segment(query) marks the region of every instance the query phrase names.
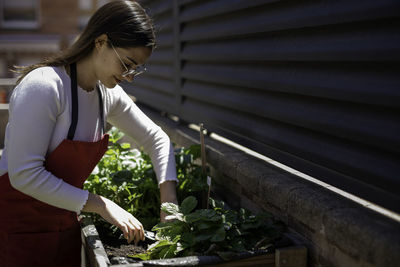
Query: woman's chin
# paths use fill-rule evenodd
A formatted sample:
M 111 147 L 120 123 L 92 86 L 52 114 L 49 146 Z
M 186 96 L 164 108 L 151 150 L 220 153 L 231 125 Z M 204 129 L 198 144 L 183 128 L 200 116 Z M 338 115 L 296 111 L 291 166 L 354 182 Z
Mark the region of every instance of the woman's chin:
M 120 84 L 122 81 L 116 78 L 117 77 L 112 77 L 114 78 L 113 88 L 114 87 Z
M 118 82 L 115 80 L 111 80 L 113 81 L 107 81 L 107 83 L 102 83 L 108 88 L 113 88 L 118 85 Z

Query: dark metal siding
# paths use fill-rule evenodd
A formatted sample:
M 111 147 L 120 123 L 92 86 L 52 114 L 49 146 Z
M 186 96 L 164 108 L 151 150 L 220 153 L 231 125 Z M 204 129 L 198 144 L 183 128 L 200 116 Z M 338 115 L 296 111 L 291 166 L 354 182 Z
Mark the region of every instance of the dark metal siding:
M 179 117 L 184 121 L 196 123 L 203 122 L 207 129 L 228 137 L 241 144 L 321 180 L 390 209 L 400 212 L 400 81 L 399 77 L 400 45 L 400 1 L 291 1 L 206 0 L 169 1 L 142 1 L 154 19 L 158 30 L 158 47 L 149 61 L 149 70 L 147 74 L 137 78 L 135 84 L 125 86 L 127 91 L 137 97 L 140 102 Z

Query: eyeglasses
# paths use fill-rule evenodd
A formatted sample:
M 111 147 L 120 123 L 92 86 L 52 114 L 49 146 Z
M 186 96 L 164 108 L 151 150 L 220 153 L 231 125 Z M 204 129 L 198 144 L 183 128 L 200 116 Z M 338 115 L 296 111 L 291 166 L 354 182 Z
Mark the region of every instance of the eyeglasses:
M 132 76 L 134 77 L 140 74 L 141 74 L 147 70 L 146 66 L 144 65 L 140 65 L 134 68 L 128 68 L 121 58 L 117 51 L 116 50 L 111 42 L 110 40 L 110 42 L 111 46 L 122 64 L 126 70 L 120 75 L 125 78 L 130 75 L 134 75 Z

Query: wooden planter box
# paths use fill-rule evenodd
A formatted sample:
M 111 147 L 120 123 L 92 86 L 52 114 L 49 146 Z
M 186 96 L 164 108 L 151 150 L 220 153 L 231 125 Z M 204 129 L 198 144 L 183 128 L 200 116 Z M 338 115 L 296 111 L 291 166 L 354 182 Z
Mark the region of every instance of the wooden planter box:
M 273 252 L 260 255 L 250 254 L 251 253 L 238 256 L 238 258 L 232 261 L 222 261 L 219 257 L 213 256 L 205 256 L 195 257 L 197 256 L 175 258 L 163 260 L 153 260 L 136 263 L 131 263 L 112 265 L 108 257 L 95 227 L 89 219 L 81 220 L 81 222 L 83 245 L 85 250 L 87 267 L 106 267 L 111 266 L 130 267 L 153 266 L 203 266 L 234 267 L 247 266 L 280 267 L 307 267 L 307 249 L 303 246 L 290 246 L 282 248 L 278 248 Z

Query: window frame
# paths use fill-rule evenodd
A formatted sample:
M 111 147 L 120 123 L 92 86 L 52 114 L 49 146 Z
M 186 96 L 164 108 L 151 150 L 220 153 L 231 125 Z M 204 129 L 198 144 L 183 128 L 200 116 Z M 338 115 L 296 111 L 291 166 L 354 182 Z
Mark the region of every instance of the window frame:
M 41 0 L 31 0 L 35 2 L 34 5 L 35 15 L 35 19 L 31 21 L 16 20 L 6 21 L 4 18 L 5 1 L 1 1 L 0 4 L 0 27 L 3 29 L 18 30 L 33 29 L 37 29 L 40 27 L 41 9 Z

